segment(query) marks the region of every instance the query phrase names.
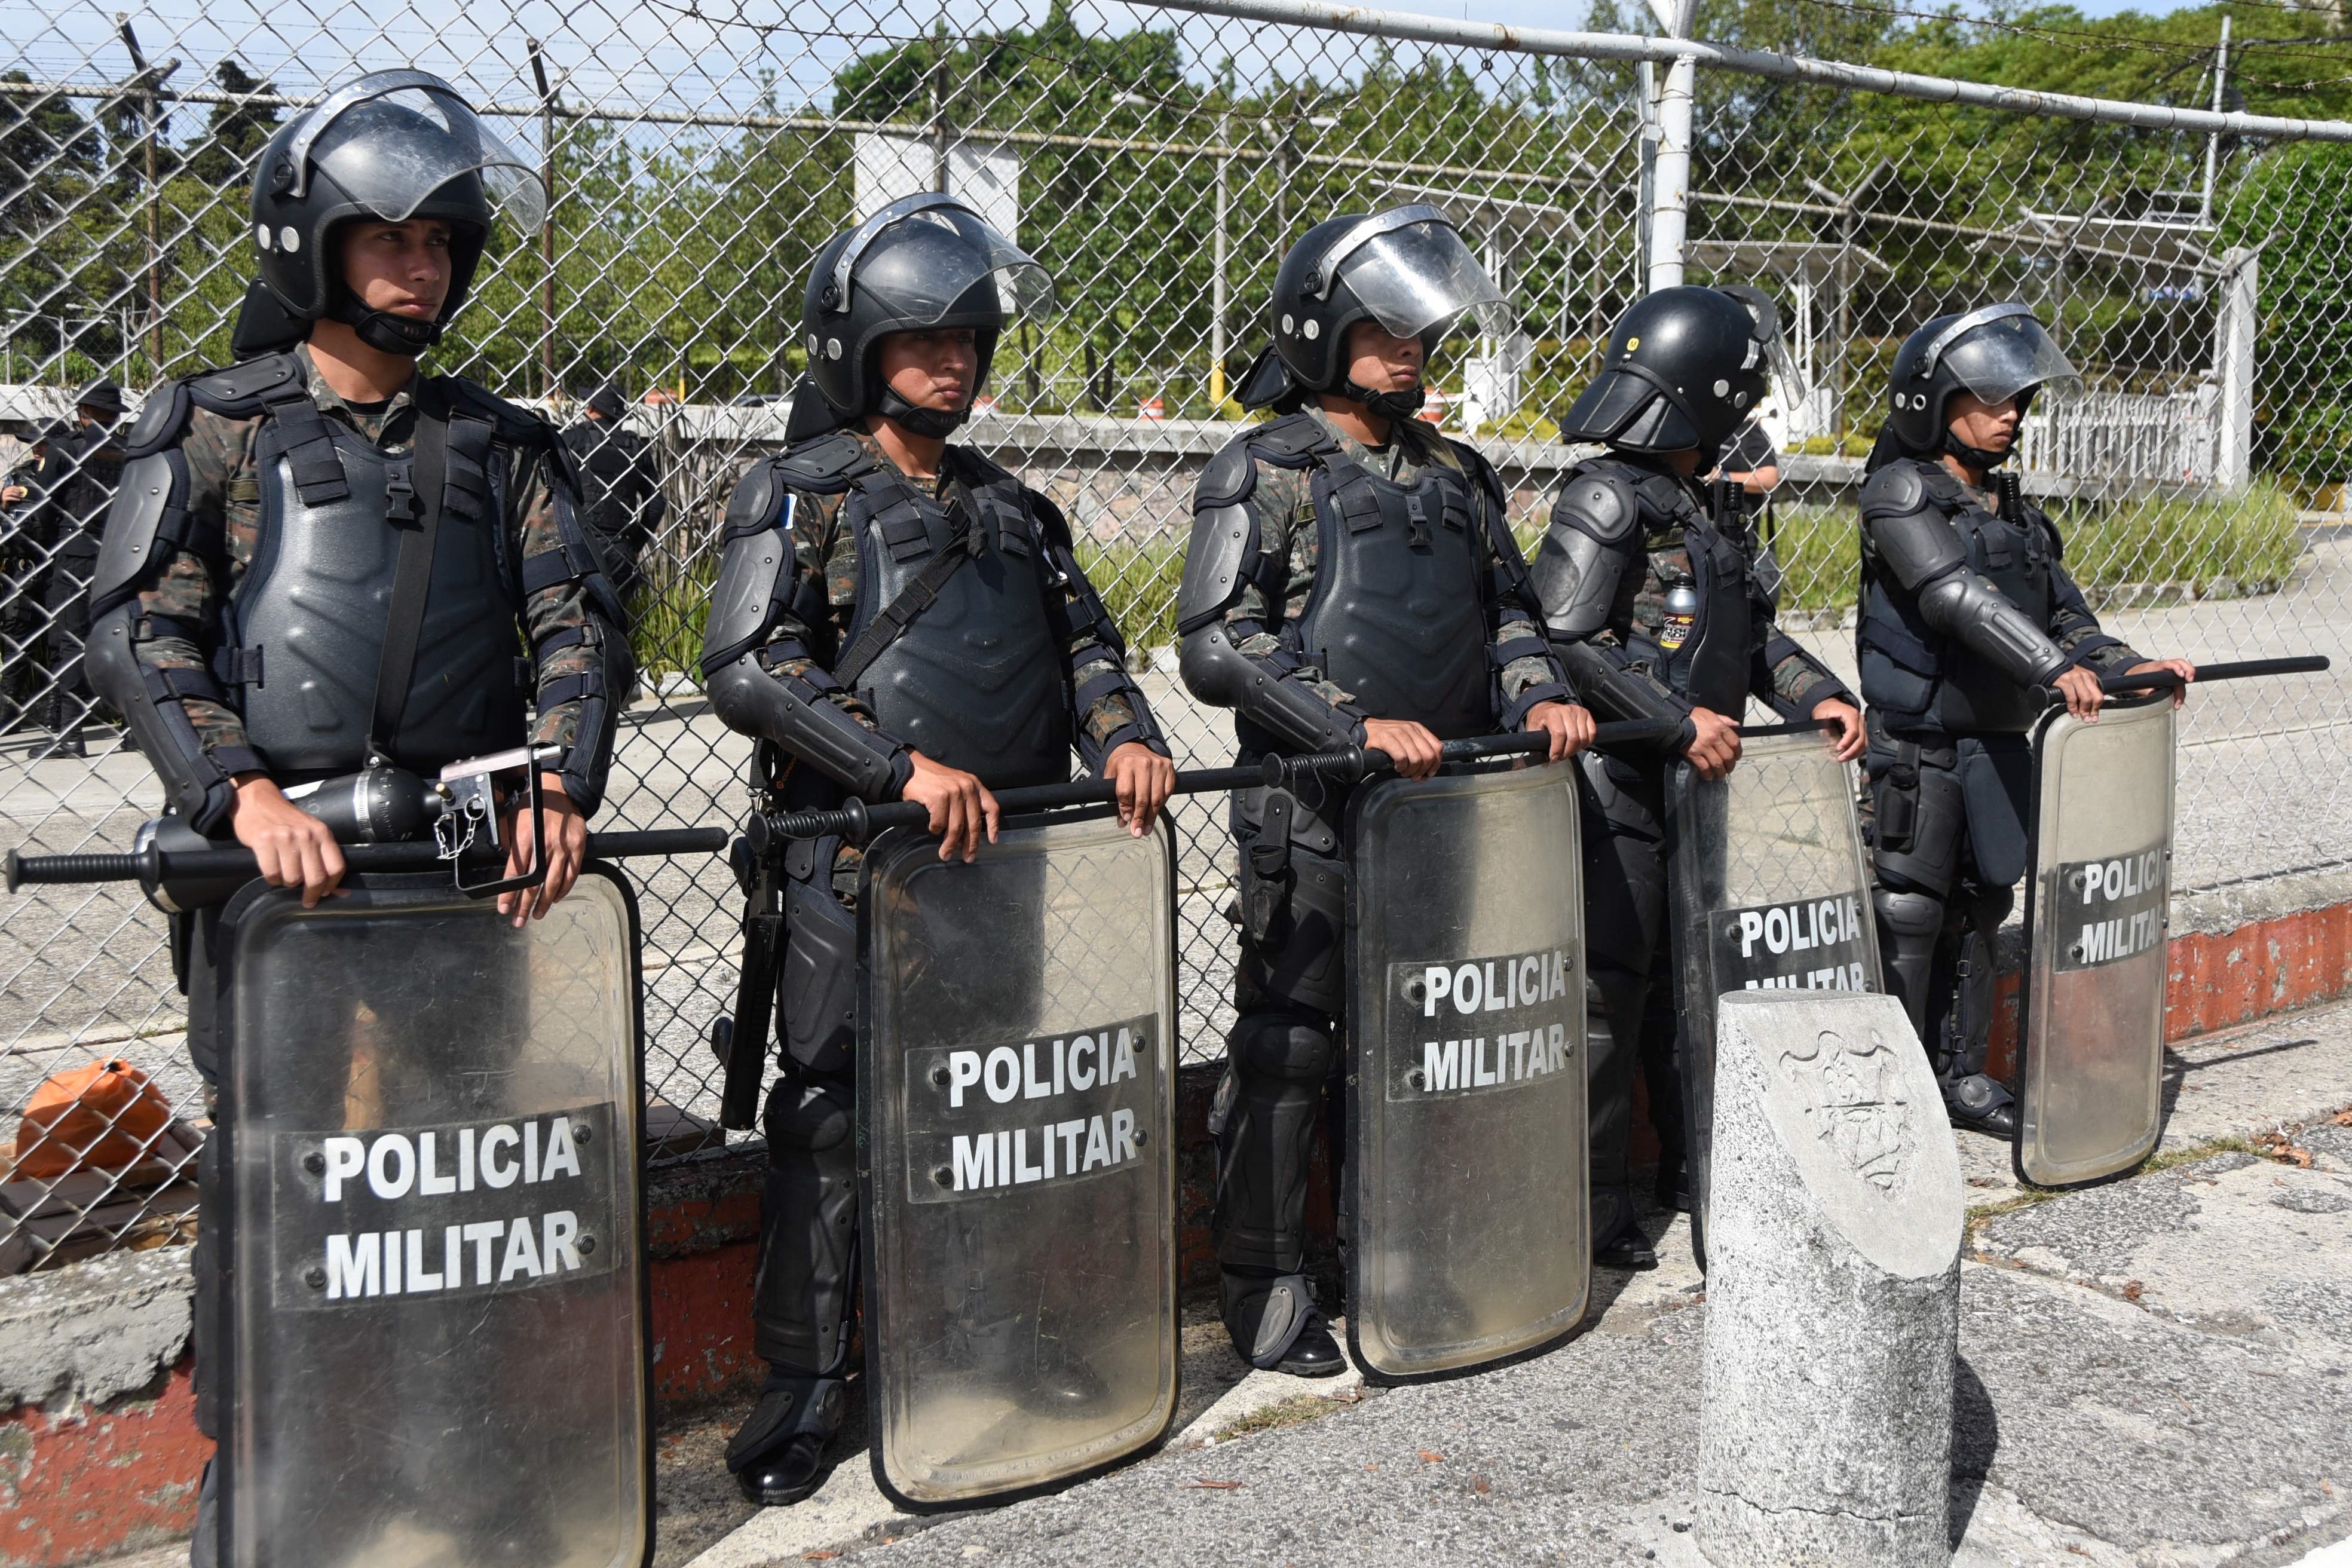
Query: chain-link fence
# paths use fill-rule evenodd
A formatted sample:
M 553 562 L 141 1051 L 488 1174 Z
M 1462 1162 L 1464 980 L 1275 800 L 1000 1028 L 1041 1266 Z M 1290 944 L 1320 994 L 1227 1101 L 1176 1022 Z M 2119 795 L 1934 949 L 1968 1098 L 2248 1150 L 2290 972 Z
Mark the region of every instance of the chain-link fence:
M 250 263 L 244 193 L 272 125 L 353 71 L 412 64 L 446 76 L 541 161 L 552 216 L 541 237 L 498 242 L 439 364 L 572 420 L 586 387 L 618 382 L 667 503 L 631 603 L 646 690 L 628 712 L 604 826 L 655 827 L 738 817 L 749 747 L 714 720 L 693 682 L 719 509 L 745 460 L 781 445 L 803 280 L 822 240 L 887 198 L 944 184 L 972 200 L 1055 271 L 1063 310 L 1007 332 L 971 438 L 1061 502 L 1186 766 L 1226 761 L 1231 730 L 1175 681 L 1171 610 L 1194 477 L 1242 417 L 1230 388 L 1264 338 L 1263 306 L 1279 253 L 1328 212 L 1424 199 L 1452 211 L 1522 310 L 1517 330 L 1453 345 L 1435 363 L 1433 414 L 1496 458 L 1528 539 L 1566 463 L 1552 420 L 1595 364 L 1608 321 L 1660 278 L 1760 283 L 1780 301 L 1788 350 L 1766 420 L 1783 481 L 1765 526 L 1786 574 L 1784 613 L 1835 666 L 1848 669 L 1856 553 L 1851 500 L 1895 345 L 1927 315 L 1997 298 L 2032 300 L 2088 375 L 2084 392 L 2044 399 L 2025 449 L 2026 484 L 2060 515 L 2075 574 L 2138 647 L 2202 658 L 2334 648 L 2347 617 L 2337 530 L 2352 470 L 2352 334 L 2341 270 L 2352 247 L 2352 127 L 2094 109 L 2022 94 L 1996 108 L 1955 85 L 1701 45 L 1695 81 L 1657 38 L 1523 35 L 1360 13 L 1324 26 L 1294 0 L 1214 0 L 1221 16 L 1123 4 L 921 5 L 405 0 L 394 6 L 168 0 L 121 18 L 69 0 L 25 0 L 0 94 L 0 469 L 102 377 L 140 397 L 163 379 L 221 362 Z M 179 1235 L 202 1095 L 185 1061 L 164 921 L 129 888 L 42 889 L 12 901 L 0 947 L 0 1130 L 23 1120 L 16 1179 L 0 1184 L 0 1268 Z M 123 847 L 162 802 L 148 768 L 81 688 L 73 656 L 109 450 L 90 430 L 58 432 L 8 511 L 0 832 L 38 853 Z M 2342 686 L 2308 680 L 2201 698 L 2184 753 L 2182 885 L 2275 874 L 2341 853 L 2347 733 L 2330 714 Z M 647 1080 L 670 1149 L 705 1138 L 717 1069 L 704 1041 L 735 984 L 736 895 L 717 861 L 645 874 Z M 1232 847 L 1220 805 L 1179 806 L 1184 1054 L 1214 1057 L 1229 1014 Z M 44 1079 L 106 1060 L 127 1141 L 72 1160 L 42 1144 Z M 2245 68 L 2214 49 L 2182 49 L 2168 101 L 2234 105 Z M 1910 58 L 1940 60 L 1927 25 Z

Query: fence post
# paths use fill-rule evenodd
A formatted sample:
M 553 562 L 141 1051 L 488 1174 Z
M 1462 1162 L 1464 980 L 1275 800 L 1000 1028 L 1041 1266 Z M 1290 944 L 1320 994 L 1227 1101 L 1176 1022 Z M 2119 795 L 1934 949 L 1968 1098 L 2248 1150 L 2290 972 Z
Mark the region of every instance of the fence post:
M 1684 282 L 1688 190 L 1696 72 L 1696 58 L 1685 54 L 1675 58 L 1667 68 L 1655 108 L 1658 136 L 1653 165 L 1646 287 L 1651 291 L 1678 286 Z M 1649 0 L 1654 12 L 1670 37 L 1687 37 L 1696 0 Z
M 2220 395 L 2215 442 L 2214 482 L 2226 490 L 2241 489 L 2251 478 L 2259 283 L 2258 248 L 2237 248 L 2224 256 L 2215 336 Z

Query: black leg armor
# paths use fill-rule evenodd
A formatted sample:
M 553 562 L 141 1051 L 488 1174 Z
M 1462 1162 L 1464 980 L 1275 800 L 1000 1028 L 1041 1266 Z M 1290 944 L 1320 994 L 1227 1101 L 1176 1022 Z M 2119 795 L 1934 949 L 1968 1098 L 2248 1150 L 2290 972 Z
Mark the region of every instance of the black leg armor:
M 1240 1019 L 1228 1039 L 1228 1066 L 1213 1117 L 1219 1157 L 1219 1178 L 1213 1224 L 1215 1248 L 1221 1265 L 1291 1274 L 1305 1264 L 1305 1205 L 1313 1134 L 1337 1052 L 1328 1021 L 1301 1015 L 1258 1014 Z
M 1660 1010 L 1671 1049 L 1672 982 L 1652 973 L 1665 948 L 1662 936 L 1668 888 L 1659 780 L 1637 769 L 1589 753 L 1580 760 L 1584 813 L 1583 867 L 1586 905 L 1589 1116 L 1594 1240 L 1602 1245 L 1632 1223 L 1630 1143 L 1634 1076 L 1653 1015 Z
M 1975 880 L 1964 797 L 1953 750 L 1900 742 L 1873 748 L 1874 906 L 1889 989 L 1901 1000 L 1938 1079 L 1956 1121 L 2005 1135 L 2013 1119 L 2009 1090 L 1984 1074 L 1992 1022 L 1996 936 L 2013 902 L 2013 889 L 1986 889 Z
M 845 1370 L 857 1250 L 854 1088 L 848 1080 L 786 1078 L 772 1088 L 763 1119 L 770 1163 L 762 1195 L 761 1246 L 752 1294 L 756 1352 L 777 1367 L 818 1377 L 839 1378 Z

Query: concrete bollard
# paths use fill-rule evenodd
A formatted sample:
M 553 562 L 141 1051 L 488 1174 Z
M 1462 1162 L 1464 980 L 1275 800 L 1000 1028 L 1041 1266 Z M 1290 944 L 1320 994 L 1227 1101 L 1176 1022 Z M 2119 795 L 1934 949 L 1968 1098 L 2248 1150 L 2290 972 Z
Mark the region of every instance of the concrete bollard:
M 1933 1076 L 1899 1003 L 1888 995 L 1759 990 L 1726 994 L 1719 1007 L 1696 1540 L 1708 1559 L 1725 1568 L 1944 1568 L 1951 1560 L 1947 1521 L 1963 1197 L 1957 1150 Z

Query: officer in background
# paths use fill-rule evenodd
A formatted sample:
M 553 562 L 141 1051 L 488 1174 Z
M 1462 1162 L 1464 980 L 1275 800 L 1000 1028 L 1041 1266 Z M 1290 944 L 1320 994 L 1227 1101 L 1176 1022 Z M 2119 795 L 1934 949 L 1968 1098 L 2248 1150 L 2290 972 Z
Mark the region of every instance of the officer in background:
M 606 383 L 586 398 L 582 420 L 563 432 L 563 442 L 572 456 L 582 489 L 583 518 L 599 545 L 612 585 L 625 606 L 640 581 L 639 561 L 667 512 L 652 446 L 647 438 L 621 426 L 627 406 L 625 393 L 616 383 Z
M 2032 763 L 2027 733 L 2045 709 L 2043 689 L 2054 687 L 2077 719 L 2094 720 L 2104 702 L 2100 675 L 2164 668 L 2193 680 L 2188 660 L 2148 661 L 2103 629 L 2063 565 L 2061 538 L 2048 516 L 2023 497 L 2014 472 L 2003 472 L 2036 391 L 2077 373 L 2025 305 L 2009 302 L 1934 319 L 1906 339 L 1893 364 L 1888 416 L 1870 457 L 1860 497 L 1863 595 L 1855 639 L 1869 720 L 1876 912 L 1889 988 L 1901 998 L 1937 1071 L 1953 1124 L 2010 1138 L 2017 1124 L 2011 1090 L 1984 1072 L 1992 1018 L 1995 940 L 2027 865 Z
M 1384 751 L 1407 778 L 1434 773 L 1442 741 L 1517 729 L 1550 731 L 1553 760 L 1582 748 L 1593 732 L 1543 640 L 1496 474 L 1481 454 L 1419 420 L 1428 355 L 1467 316 L 1506 316 L 1510 307 L 1439 209 L 1416 205 L 1330 218 L 1309 230 L 1281 262 L 1269 309 L 1276 331 L 1239 389 L 1245 407 L 1272 406 L 1278 416 L 1231 441 L 1202 471 L 1179 605 L 1182 679 L 1200 700 L 1234 710 L 1241 762 L 1360 745 Z M 1243 924 L 1234 1026 L 1212 1122 L 1220 1155 L 1213 1239 L 1223 1275 L 1223 1318 L 1238 1353 L 1254 1365 L 1311 1377 L 1337 1374 L 1345 1363 L 1305 1280 L 1305 1202 L 1314 1124 L 1328 1095 L 1336 1113 L 1344 1063 L 1334 1025 L 1346 1012 L 1345 788 L 1246 791 L 1234 797 Z M 1334 1190 L 1344 1148 L 1333 1116 Z
M 1168 749 L 1125 662 L 1125 643 L 1076 561 L 1070 528 L 1052 501 L 969 447 L 949 443 L 984 385 L 1007 312 L 1048 307 L 1053 285 L 1044 268 L 953 197 L 925 193 L 891 204 L 818 253 L 801 326 L 811 373 L 795 395 L 785 454 L 753 465 L 730 500 L 701 669 L 716 711 L 730 727 L 759 740 L 760 784 L 782 809 L 907 800 L 927 806 L 942 860 L 969 860 L 998 830 L 997 788 L 1067 780 L 1074 748 L 1089 771 L 1115 784 L 1120 818 L 1138 837 L 1149 831 L 1175 781 Z M 762 1115 L 769 1162 L 753 1304 L 756 1351 L 772 1367 L 762 1397 L 729 1447 L 728 1464 L 752 1501 L 789 1505 L 816 1489 L 824 1448 L 842 1422 L 857 1247 L 855 1037 L 847 1016 L 856 988 L 858 852 L 829 837 L 788 849 L 786 873 L 808 897 L 787 896 L 791 931 L 779 1008 L 786 1059 Z
M 0 719 L 9 729 L 30 719 L 46 697 L 47 684 L 40 650 L 46 639 L 47 617 L 43 605 L 49 554 L 35 532 L 44 493 L 41 477 L 51 451 L 62 447 L 75 426 L 58 422 L 38 430 L 26 453 L 0 484 Z
M 467 297 L 497 214 L 530 232 L 542 214 L 535 165 L 503 147 L 439 78 L 392 70 L 349 82 L 279 131 L 263 154 L 252 198 L 259 270 L 236 326 L 239 347 L 276 346 L 231 368 L 196 374 L 157 389 L 123 443 L 130 460 L 93 584 L 90 665 L 96 689 L 121 712 L 183 822 L 252 849 L 263 878 L 315 905 L 334 890 L 346 867 L 330 828 L 289 800 L 285 789 L 387 763 L 430 779 L 447 763 L 530 743 L 561 748 L 543 769 L 544 823 L 508 806 L 509 876 L 523 871 L 541 837 L 548 870 L 543 886 L 499 897 L 517 926 L 562 898 L 574 883 L 612 752 L 615 717 L 605 693 L 629 665 L 617 608 L 577 517 L 560 442 L 547 423 L 460 378 L 421 375 L 418 365 Z M 207 1377 L 226 1300 L 221 1212 L 207 1198 L 196 1251 L 198 1418 L 207 1436 L 226 1437 L 226 1392 Z M 220 1067 L 213 973 L 217 910 L 174 917 L 194 1061 L 209 1083 Z M 214 1492 L 208 1469 L 193 1552 L 198 1565 L 214 1561 Z M 395 586 L 415 538 L 431 539 L 415 596 Z M 400 641 L 414 645 L 408 679 L 378 699 Z M 445 475 L 436 522 L 423 477 L 437 465 Z
M 61 441 L 52 443 L 39 480 L 42 494 L 32 530 L 33 539 L 48 558 L 43 601 L 47 624 L 44 673 L 47 690 L 46 727 L 58 738 L 57 752 L 76 757 L 85 754 L 80 731 L 91 707 L 83 666 L 84 641 L 89 626 L 89 585 L 100 551 L 100 535 L 123 471 L 124 452 L 112 433 L 126 408 L 121 386 L 100 380 L 77 395 L 76 427 Z
M 1706 779 L 1724 777 L 1739 759 L 1738 725 L 1751 694 L 1785 719 L 1815 719 L 1835 725 L 1841 759 L 1862 756 L 1862 718 L 1843 683 L 1777 627 L 1743 525 L 1716 512 L 1696 477 L 1710 470 L 1766 389 L 1764 325 L 1744 301 L 1712 289 L 1677 286 L 1637 300 L 1612 329 L 1601 371 L 1560 422 L 1564 440 L 1602 442 L 1609 452 L 1578 465 L 1564 479 L 1532 572 L 1554 647 L 1580 693 L 1604 721 L 1674 716 L 1685 722 L 1681 754 Z M 1586 925 L 1591 981 L 1600 1006 L 1589 1027 L 1595 1260 L 1617 1267 L 1653 1268 L 1656 1256 L 1636 1222 L 1630 1176 L 1632 1093 L 1637 1051 L 1646 1068 L 1652 1118 L 1664 1145 L 1658 1183 L 1661 1204 L 1688 1207 L 1682 1181 L 1684 1100 L 1675 1055 L 1674 969 L 1665 930 L 1664 762 L 1596 755 L 1584 758 Z

